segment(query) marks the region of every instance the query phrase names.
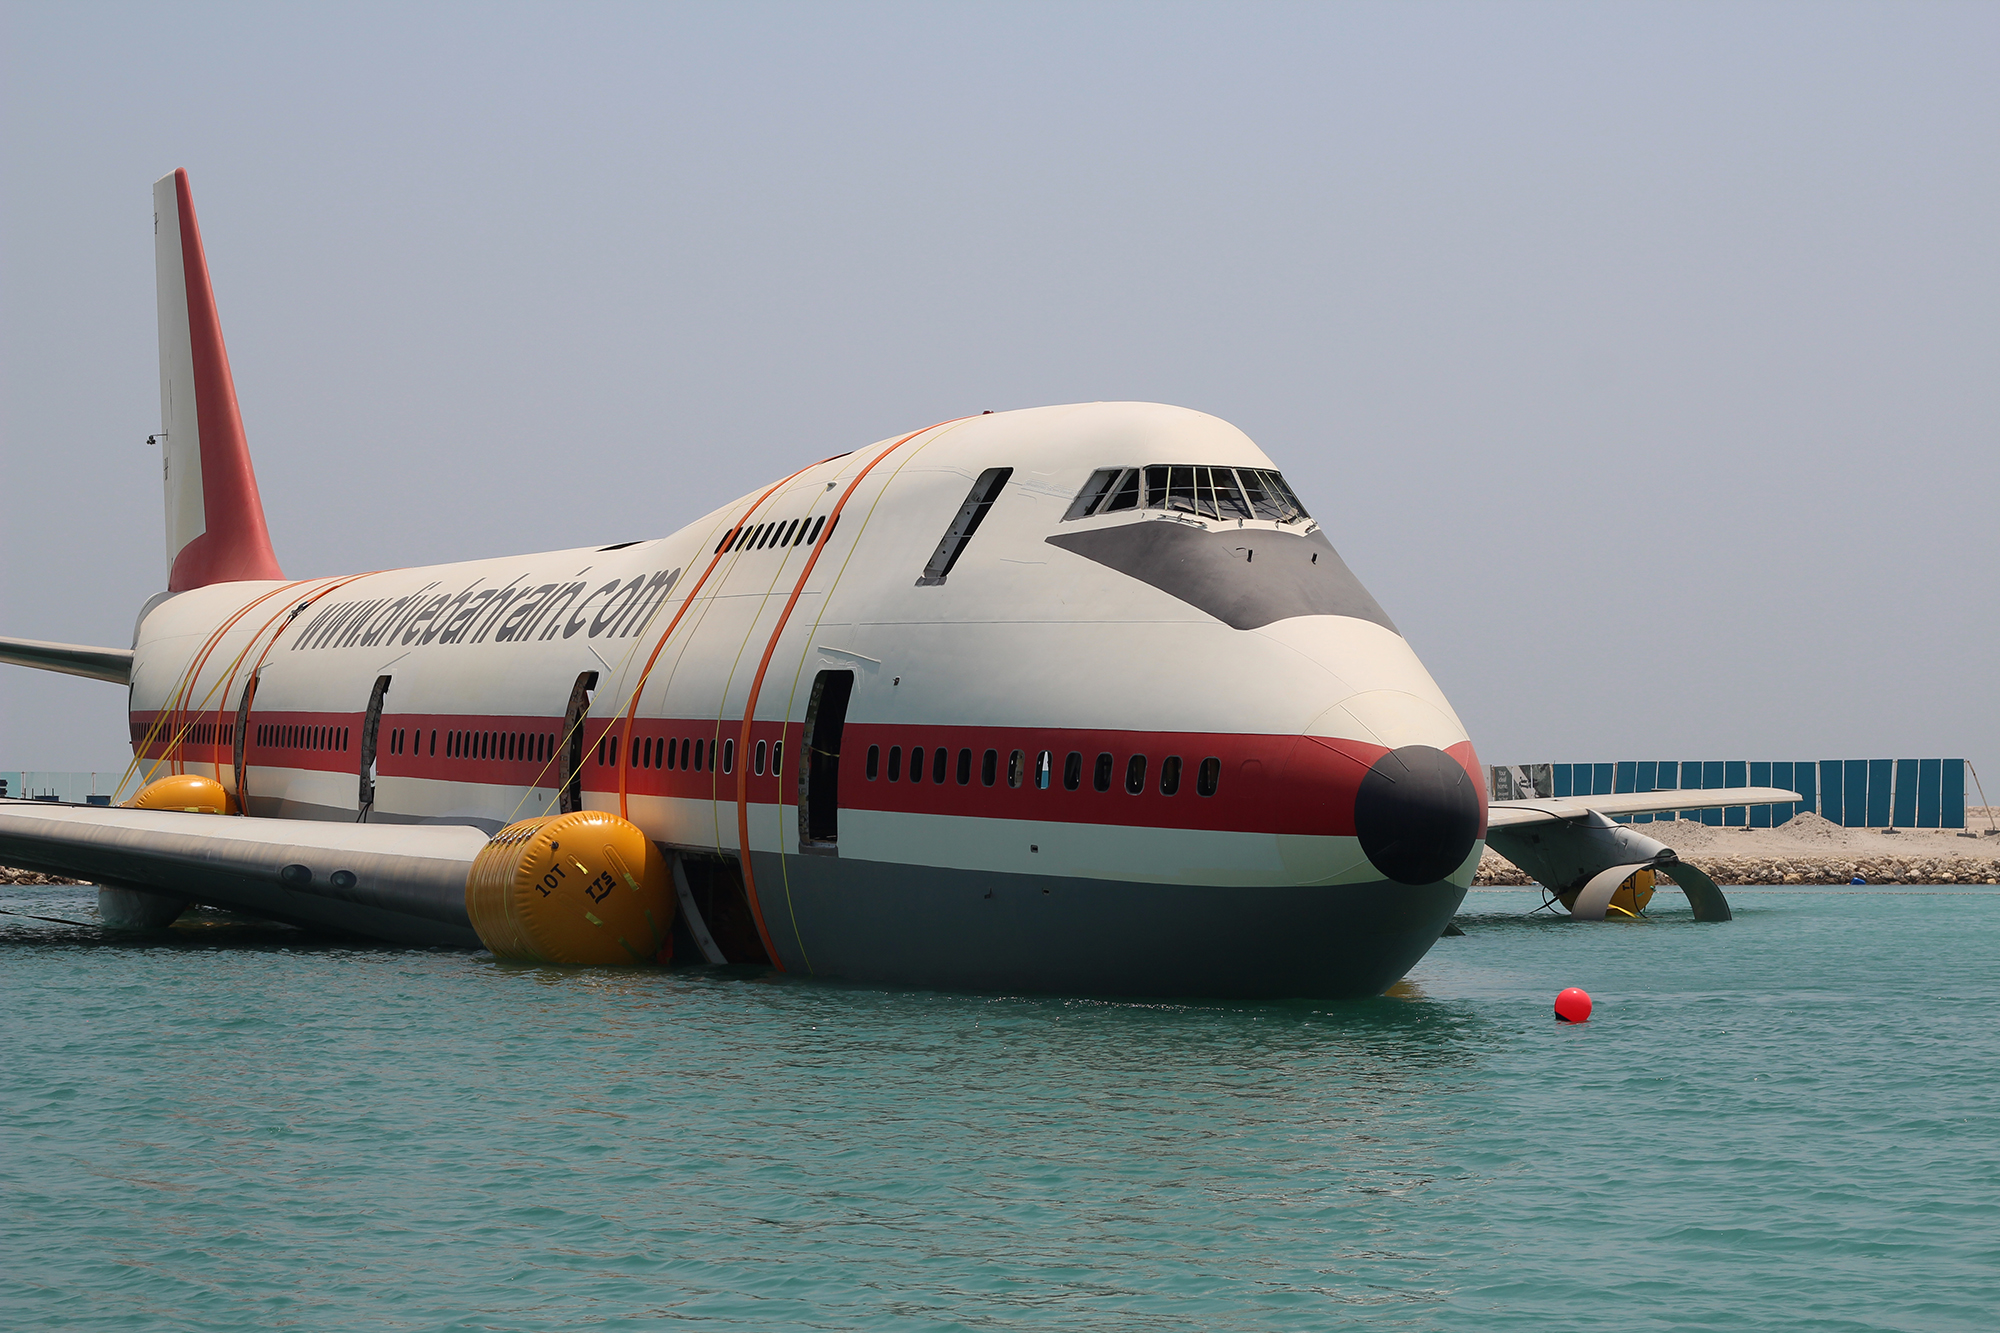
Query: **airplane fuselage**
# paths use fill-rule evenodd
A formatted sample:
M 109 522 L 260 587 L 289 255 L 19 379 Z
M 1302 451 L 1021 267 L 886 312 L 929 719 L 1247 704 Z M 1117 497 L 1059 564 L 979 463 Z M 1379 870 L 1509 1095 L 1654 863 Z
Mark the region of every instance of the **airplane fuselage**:
M 658 540 L 298 582 L 220 582 L 157 600 L 140 619 L 132 674 L 131 729 L 142 764 L 213 775 L 254 815 L 339 821 L 469 823 L 487 830 L 574 805 L 618 811 L 673 853 L 708 956 L 868 981 L 1086 993 L 1276 995 L 1372 994 L 1402 974 L 1440 934 L 1468 888 L 1484 834 L 1484 786 L 1464 728 L 1412 650 L 1303 511 L 1256 488 L 1274 465 L 1242 432 L 1206 414 L 1148 404 L 1094 404 L 969 417 L 815 464 Z

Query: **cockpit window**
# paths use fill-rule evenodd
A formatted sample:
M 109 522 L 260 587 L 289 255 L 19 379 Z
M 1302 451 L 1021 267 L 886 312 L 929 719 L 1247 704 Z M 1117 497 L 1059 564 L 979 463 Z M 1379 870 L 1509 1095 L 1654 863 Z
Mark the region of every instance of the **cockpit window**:
M 1282 476 L 1274 470 L 1185 465 L 1152 465 L 1142 468 L 1108 468 L 1095 471 L 1064 516 L 1064 521 L 1125 510 L 1148 509 L 1221 520 L 1254 518 L 1286 523 L 1309 517 Z

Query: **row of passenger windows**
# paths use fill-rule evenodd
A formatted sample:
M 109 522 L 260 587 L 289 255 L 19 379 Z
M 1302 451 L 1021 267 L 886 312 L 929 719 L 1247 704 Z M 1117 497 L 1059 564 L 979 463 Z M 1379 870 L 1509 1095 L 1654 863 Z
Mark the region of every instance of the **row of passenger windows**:
M 257 726 L 254 733 L 260 746 L 268 748 L 343 751 L 348 750 L 349 732 L 348 727 L 314 726 L 299 724 L 262 724 Z
M 714 554 L 735 550 L 753 550 L 810 544 L 817 540 L 827 517 L 823 515 L 816 519 L 779 520 L 733 529 L 720 540 Z
M 398 755 L 406 753 L 419 754 L 423 753 L 424 741 L 424 733 L 422 729 L 397 728 L 392 731 L 390 739 L 389 752 Z M 438 730 L 432 729 L 429 734 L 429 754 L 434 757 L 437 753 L 438 737 Z
M 1276 470 L 1184 465 L 1152 465 L 1142 468 L 1108 468 L 1095 471 L 1064 516 L 1065 521 L 1111 512 L 1146 509 L 1185 513 L 1215 519 L 1265 519 L 1284 523 L 1309 517 L 1284 478 Z
M 969 748 L 960 748 L 954 765 L 948 747 L 910 747 L 907 780 L 914 783 L 925 782 L 927 767 L 930 783 L 945 784 L 950 772 L 960 786 L 971 784 L 975 753 Z M 1005 779 L 1010 789 L 1029 785 L 1046 791 L 1052 784 L 1054 754 L 1044 749 L 1031 758 L 1026 751 L 1015 749 L 1007 757 Z M 1148 782 L 1148 756 L 1136 752 L 1125 759 L 1123 778 L 1124 791 L 1136 795 L 1145 792 Z M 1178 754 L 1162 759 L 1158 772 L 1158 789 L 1162 795 L 1175 796 L 1182 786 L 1183 760 Z M 1111 790 L 1118 767 L 1112 752 L 1101 752 L 1092 764 L 1092 786 L 1098 793 Z M 1218 757 L 1207 757 L 1198 766 L 1195 787 L 1199 796 L 1214 796 L 1219 786 L 1221 763 Z M 1063 760 L 1062 787 L 1075 792 L 1083 784 L 1084 754 L 1072 751 Z M 989 788 L 999 780 L 1000 753 L 988 748 L 980 759 L 980 782 Z M 903 746 L 888 747 L 886 781 L 905 781 Z M 870 746 L 866 754 L 865 775 L 869 781 L 882 776 L 882 747 Z
M 701 772 L 717 770 L 725 774 L 733 773 L 736 744 L 734 738 L 726 738 L 718 743 L 702 738 L 671 738 L 639 737 L 631 744 L 627 752 L 628 766 L 635 768 Z M 783 741 L 758 740 L 753 751 L 752 767 L 755 775 L 779 774 L 783 761 Z M 597 748 L 597 760 L 600 766 L 616 766 L 619 762 L 621 736 L 611 734 L 600 738 Z
M 522 733 L 487 731 L 453 731 L 446 733 L 445 753 L 448 758 L 547 761 L 554 753 L 558 738 L 556 733 Z
M 202 745 L 206 744 L 225 745 L 233 744 L 234 723 L 196 723 L 188 728 L 183 738 L 184 743 Z

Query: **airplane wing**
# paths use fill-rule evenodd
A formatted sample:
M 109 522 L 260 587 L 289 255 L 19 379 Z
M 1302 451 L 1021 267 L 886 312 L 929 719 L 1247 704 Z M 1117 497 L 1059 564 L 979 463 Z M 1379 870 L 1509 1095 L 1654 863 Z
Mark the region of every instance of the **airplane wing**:
M 1667 876 L 1686 893 L 1697 921 L 1728 921 L 1733 914 L 1716 881 L 1649 834 L 1668 836 L 1671 826 L 1618 824 L 1610 816 L 1798 802 L 1799 793 L 1777 788 L 1724 788 L 1597 795 L 1580 797 L 1498 801 L 1489 804 L 1488 845 L 1549 889 L 1575 895 L 1564 899 L 1576 920 L 1603 920 L 1618 886 L 1636 870 L 1649 869 Z
M 1756 805 L 1796 803 L 1805 799 L 1797 792 L 1773 788 L 1722 788 L 1628 793 L 1561 798 L 1495 801 L 1489 803 L 1488 828 L 1503 828 L 1549 822 L 1585 819 L 1592 811 L 1611 816 Z
M 0 663 L 25 666 L 91 678 L 119 684 L 129 684 L 133 655 L 133 650 L 95 647 L 0 637 Z
M 168 897 L 180 897 L 304 926 L 412 944 L 481 948 L 466 912 L 466 884 L 473 860 L 489 840 L 485 831 L 467 825 L 351 824 L 0 800 L 0 864 Z

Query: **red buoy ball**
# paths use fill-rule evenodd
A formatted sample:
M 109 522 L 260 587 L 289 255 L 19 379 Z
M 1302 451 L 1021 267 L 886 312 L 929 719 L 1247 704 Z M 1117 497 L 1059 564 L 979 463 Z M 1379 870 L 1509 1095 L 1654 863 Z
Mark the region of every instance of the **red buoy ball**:
M 1579 988 L 1572 987 L 1561 991 L 1554 1001 L 1554 1013 L 1559 1020 L 1570 1023 L 1582 1023 L 1587 1021 L 1592 1011 L 1592 1001 L 1588 993 Z

